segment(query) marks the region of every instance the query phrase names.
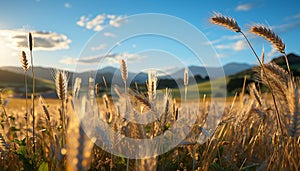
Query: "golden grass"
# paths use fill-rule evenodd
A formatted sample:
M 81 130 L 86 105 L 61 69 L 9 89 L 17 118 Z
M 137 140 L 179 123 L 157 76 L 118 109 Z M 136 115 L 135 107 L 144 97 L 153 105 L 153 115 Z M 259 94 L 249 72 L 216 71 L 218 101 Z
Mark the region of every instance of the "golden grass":
M 158 78 L 154 72 L 149 72 L 149 79 L 146 86 L 148 92 L 141 92 L 137 87 L 134 91 L 126 87 L 126 82 L 128 78 L 128 70 L 125 60 L 120 60 L 120 67 L 125 90 L 120 92 L 116 85 L 114 89 L 118 96 L 114 102 L 107 92 L 100 97 L 98 86 L 89 85 L 89 98 L 82 98 L 79 104 L 73 104 L 73 99 L 78 97 L 81 80 L 76 78 L 78 84 L 72 98 L 67 91 L 67 79 L 63 72 L 58 72 L 56 79 L 56 88 L 59 99 L 35 99 L 33 94 L 32 102 L 26 103 L 25 99 L 6 98 L 2 90 L 0 96 L 1 114 L 0 143 L 0 170 L 132 170 L 159 170 L 160 168 L 170 170 L 299 170 L 300 166 L 300 128 L 300 82 L 288 71 L 272 63 L 264 64 L 253 49 L 251 44 L 234 19 L 217 14 L 209 19 L 212 23 L 220 25 L 243 35 L 261 65 L 257 70 L 257 82 L 246 87 L 245 81 L 241 92 L 233 97 L 226 98 L 226 105 L 221 118 L 208 119 L 209 114 L 213 115 L 219 113 L 217 105 L 210 103 L 213 98 L 204 96 L 194 101 L 185 100 L 184 102 L 174 98 L 172 92 L 168 89 L 156 91 Z M 97 140 L 101 142 L 104 138 L 117 149 L 123 147 L 119 144 L 115 145 L 117 138 L 127 137 L 141 139 L 150 139 L 162 134 L 171 127 L 176 126 L 175 122 L 195 116 L 195 123 L 190 125 L 178 125 L 191 128 L 187 137 L 174 149 L 159 156 L 137 160 L 133 160 L 119 156 L 115 156 L 104 151 L 94 144 L 96 137 L 89 139 L 81 128 L 75 110 L 74 105 L 81 105 L 90 116 L 81 116 L 81 122 L 92 123 L 99 119 L 109 125 L 112 130 L 119 133 L 120 137 L 109 139 L 100 135 Z M 161 113 L 159 118 L 151 123 L 141 124 L 130 122 L 123 118 L 124 114 L 131 116 L 145 111 Z M 259 27 L 251 30 L 262 35 L 284 54 L 284 48 L 281 39 L 270 30 Z M 200 85 L 188 85 L 187 72 L 184 72 L 185 78 L 184 83 L 186 92 L 198 93 Z M 271 93 L 262 93 L 260 89 L 260 83 L 269 89 Z M 203 143 L 199 145 L 199 136 L 211 136 Z M 31 117 L 24 117 L 27 112 L 25 110 L 26 106 L 31 106 Z M 137 147 L 133 144 L 126 144 L 126 150 L 133 151 Z M 32 59 L 32 36 L 30 32 L 29 37 L 29 48 Z M 217 124 L 214 131 L 206 127 L 210 124 Z M 204 85 L 203 90 L 211 91 L 210 85 Z M 94 79 L 90 78 L 89 83 L 94 85 Z M 156 97 L 158 91 L 164 97 Z M 215 101 L 220 103 L 222 99 L 214 98 Z M 22 64 L 27 65 L 23 55 Z M 102 134 L 109 134 L 104 129 Z M 157 144 L 159 149 L 164 144 Z M 27 121 L 33 124 L 25 125 Z M 98 96 L 95 100 L 93 93 Z M 215 83 L 223 80 L 217 79 Z M 249 90 L 249 96 L 245 91 Z M 8 104 L 4 102 L 8 99 Z

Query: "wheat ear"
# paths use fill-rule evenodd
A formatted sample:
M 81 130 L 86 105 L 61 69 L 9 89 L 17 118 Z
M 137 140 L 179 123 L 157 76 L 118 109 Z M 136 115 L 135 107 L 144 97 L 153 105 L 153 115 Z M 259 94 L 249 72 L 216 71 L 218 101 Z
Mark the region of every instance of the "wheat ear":
M 264 38 L 272 44 L 275 49 L 284 55 L 286 64 L 287 66 L 288 72 L 291 73 L 289 63 L 287 57 L 285 53 L 285 43 L 283 43 L 282 39 L 269 28 L 263 25 L 257 25 L 251 26 L 250 31 L 254 34 L 255 34 Z
M 235 19 L 223 16 L 220 14 L 216 14 L 216 15 L 210 18 L 210 22 L 211 22 L 214 24 L 220 25 L 236 32 L 237 32 L 241 33 L 247 42 L 249 46 L 259 63 L 261 67 L 263 72 L 265 72 L 265 69 L 263 64 L 257 54 L 247 37 L 244 33 L 245 32 L 242 32 Z M 274 105 L 276 112 L 277 121 L 282 134 L 284 134 L 284 132 L 281 119 L 279 113 L 278 107 L 275 99 L 275 95 L 270 83 L 269 79 L 268 78 L 266 79 L 267 85 L 270 89 L 271 95 L 272 95 L 272 99 L 274 103 Z
M 127 92 L 126 89 L 127 88 L 126 85 L 126 81 L 128 78 L 128 74 L 127 65 L 124 59 L 123 59 L 121 60 L 120 61 L 120 67 L 122 79 L 124 83 L 125 93 Z
M 55 81 L 56 86 L 56 90 L 59 100 L 60 98 L 61 104 L 61 111 L 62 129 L 62 140 L 61 142 L 62 148 L 65 143 L 65 127 L 66 125 L 65 120 L 64 103 L 66 99 L 67 95 L 67 77 L 65 73 L 66 72 L 60 71 L 59 70 L 56 74 Z
M 219 13 L 215 13 L 215 15 L 210 18 L 210 22 L 214 24 L 216 24 L 227 28 L 233 31 L 237 32 L 241 32 L 241 30 L 235 19 L 225 16 L 224 16 Z

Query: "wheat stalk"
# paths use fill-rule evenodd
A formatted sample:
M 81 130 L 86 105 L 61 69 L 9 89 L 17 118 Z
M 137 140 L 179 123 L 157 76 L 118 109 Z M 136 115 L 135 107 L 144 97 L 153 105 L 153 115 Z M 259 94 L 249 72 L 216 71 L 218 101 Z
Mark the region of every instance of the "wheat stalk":
M 23 51 L 22 50 L 21 57 L 21 61 L 22 67 L 24 71 L 25 88 L 25 104 L 26 112 L 25 116 L 26 134 L 26 141 L 28 144 L 28 97 L 27 99 L 28 95 L 28 85 L 27 72 L 29 69 L 28 61 L 26 55 L 27 54 Z
M 250 95 L 250 96 L 254 97 L 257 101 L 260 107 L 261 105 L 262 107 L 262 99 L 258 91 L 257 90 L 256 85 L 253 83 L 249 85 L 248 88 Z
M 244 33 L 245 32 L 242 32 L 235 19 L 223 16 L 220 14 L 216 14 L 216 15 L 210 18 L 210 22 L 227 28 L 236 32 L 237 32 L 241 33 L 247 42 L 249 46 L 259 63 L 261 67 L 263 72 L 265 72 L 265 69 L 263 64 L 257 54 L 247 37 Z M 271 95 L 272 95 L 272 99 L 274 103 L 275 111 L 276 109 L 276 114 L 278 125 L 280 129 L 282 134 L 284 134 L 282 123 L 281 119 L 280 118 L 278 107 L 276 101 L 274 92 L 271 86 L 271 84 L 267 76 L 266 79 L 267 77 L 266 81 L 267 85 L 270 89 Z
M 35 132 L 35 76 L 34 72 L 33 57 L 32 53 L 33 45 L 33 40 L 32 35 L 29 31 L 28 40 L 28 45 L 30 52 L 31 64 L 32 80 L 32 93 L 31 97 L 32 99 L 32 117 L 33 119 L 32 124 L 33 130 L 32 128 L 33 134 L 33 149 L 35 154 L 35 136 L 34 138 Z
M 285 51 L 285 45 L 282 40 L 282 39 L 277 36 L 272 30 L 262 25 L 253 25 L 255 26 L 251 26 L 250 31 L 254 34 L 258 35 L 264 38 L 272 44 L 280 53 L 284 53 Z
M 299 96 L 299 92 L 298 87 L 294 86 L 294 85 L 291 81 L 287 92 L 289 94 L 288 97 L 288 107 L 289 111 L 287 115 L 289 120 L 290 120 L 288 127 L 288 132 L 290 136 L 295 138 L 299 137 L 300 133 L 300 128 L 299 130 L 300 122 L 300 115 Z
M 289 63 L 287 57 L 285 53 L 285 43 L 283 43 L 282 39 L 269 28 L 263 25 L 257 25 L 251 26 L 250 31 L 254 34 L 255 34 L 264 38 L 272 44 L 275 49 L 284 55 L 286 64 L 287 66 L 288 72 L 291 73 Z
M 50 122 L 50 114 L 48 109 L 46 105 L 42 96 L 40 96 L 39 99 L 39 101 L 42 107 L 42 109 L 47 118 L 47 122 Z
M 56 74 L 55 80 L 56 86 L 56 91 L 59 99 L 61 100 L 65 100 L 67 95 L 67 79 L 66 74 L 62 71 L 58 71 Z
M 187 96 L 187 89 L 189 78 L 188 72 L 188 68 L 185 68 L 184 73 L 184 80 L 185 94 L 185 102 L 186 104 Z
M 125 61 L 126 60 L 121 59 L 123 60 L 120 60 L 120 65 L 121 75 L 125 85 L 126 85 L 126 81 L 128 78 L 128 74 L 127 65 Z
M 65 143 L 65 127 L 66 125 L 65 120 L 64 103 L 66 99 L 67 95 L 67 77 L 65 73 L 66 72 L 61 71 L 57 71 L 55 79 L 56 86 L 56 90 L 58 97 L 61 101 L 61 110 L 62 128 L 62 138 L 61 145 L 63 146 Z
M 23 51 L 22 50 L 21 57 L 21 62 L 23 70 L 26 72 L 29 70 L 28 59 L 27 61 L 26 53 Z
M 8 120 L 8 116 L 4 105 L 3 98 L 3 89 L 0 89 L 0 104 L 3 110 L 4 115 L 6 116 L 6 120 Z
M 143 110 L 145 108 L 148 110 L 152 109 L 151 108 L 151 104 L 145 96 L 137 91 L 138 90 L 133 90 L 129 91 L 129 92 L 132 98 L 134 98 L 137 102 L 143 106 Z
M 99 94 L 100 87 L 98 83 L 95 84 L 95 88 L 96 100 L 98 98 Z
M 102 78 L 104 85 L 106 89 L 106 93 L 108 93 L 108 88 L 106 80 L 104 76 Z
M 216 24 L 227 28 L 233 31 L 237 32 L 241 32 L 241 30 L 235 19 L 225 16 L 224 16 L 219 13 L 215 13 L 215 15 L 210 18 L 210 22 L 214 24 Z
M 148 78 L 147 83 L 148 97 L 150 102 L 153 103 L 156 98 L 156 92 L 158 79 L 157 77 L 157 73 L 154 71 L 148 71 Z

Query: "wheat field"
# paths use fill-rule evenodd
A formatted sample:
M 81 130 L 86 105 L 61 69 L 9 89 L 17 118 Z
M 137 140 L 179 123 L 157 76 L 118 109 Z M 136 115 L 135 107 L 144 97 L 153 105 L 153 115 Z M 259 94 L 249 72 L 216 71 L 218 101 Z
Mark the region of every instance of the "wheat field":
M 138 88 L 134 89 L 127 85 L 128 73 L 127 65 L 125 60 L 120 60 L 120 68 L 124 87 L 111 87 L 118 97 L 113 97 L 107 92 L 99 94 L 99 84 L 90 86 L 88 91 L 92 96 L 78 102 L 80 87 L 80 78 L 76 79 L 74 87 L 68 87 L 68 77 L 66 72 L 57 70 L 55 82 L 58 99 L 48 99 L 35 95 L 35 84 L 33 56 L 32 34 L 29 33 L 29 47 L 30 65 L 24 50 L 21 56 L 21 65 L 24 70 L 26 93 L 26 99 L 10 99 L 4 89 L 1 93 L 0 102 L 1 121 L 0 136 L 0 170 L 158 170 L 276 170 L 298 170 L 300 166 L 300 146 L 299 142 L 300 128 L 300 119 L 299 82 L 290 69 L 288 60 L 285 53 L 285 45 L 281 38 L 270 29 L 262 25 L 254 25 L 250 27 L 250 32 L 264 38 L 272 44 L 285 58 L 287 70 L 273 63 L 264 63 L 264 52 L 260 55 L 253 49 L 250 42 L 235 19 L 217 13 L 209 19 L 211 23 L 216 24 L 243 35 L 259 64 L 256 68 L 256 81 L 246 86 L 241 85 L 242 89 L 227 101 L 221 118 L 215 121 L 217 125 L 215 130 L 206 130 L 204 126 L 208 115 L 215 112 L 209 99 L 202 98 L 198 101 L 193 102 L 185 100 L 189 84 L 187 73 L 185 70 L 184 89 L 185 99 L 179 100 L 173 97 L 171 89 L 157 90 L 158 78 L 154 73 L 149 73 L 145 91 Z M 150 158 L 136 159 L 130 159 L 120 155 L 113 155 L 98 146 L 95 139 L 88 136 L 80 125 L 80 122 L 93 122 L 93 119 L 99 119 L 109 125 L 111 130 L 119 132 L 121 136 L 139 139 L 151 139 L 169 130 L 180 120 L 188 119 L 192 115 L 195 119 L 195 123 L 186 126 L 191 130 L 183 141 L 179 142 L 176 147 L 164 153 Z M 141 113 L 150 112 L 156 112 L 161 114 L 161 119 L 145 124 L 139 124 L 131 123 L 122 118 L 123 112 L 132 117 L 137 111 Z M 84 103 L 85 108 L 91 115 L 81 118 L 76 114 L 77 107 Z M 199 136 L 210 134 L 208 140 L 202 144 L 198 143 Z M 29 92 L 28 79 L 33 79 L 31 88 Z M 134 146 L 127 144 L 128 151 L 134 150 Z M 101 133 L 96 141 L 105 140 Z M 27 72 L 32 72 L 32 77 L 27 77 Z M 261 91 L 262 86 L 266 87 L 268 91 Z M 103 135 L 109 136 L 105 129 Z M 159 92 L 162 92 L 162 96 L 158 96 Z

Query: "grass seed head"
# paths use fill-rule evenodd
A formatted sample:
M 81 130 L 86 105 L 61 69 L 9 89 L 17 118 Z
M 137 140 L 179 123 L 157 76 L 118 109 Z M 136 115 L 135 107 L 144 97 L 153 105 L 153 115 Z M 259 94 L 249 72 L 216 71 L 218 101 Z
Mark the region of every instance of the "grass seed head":
M 264 38 L 272 44 L 276 50 L 277 50 L 281 53 L 285 53 L 285 45 L 280 37 L 277 35 L 270 29 L 262 25 L 255 25 L 251 27 L 250 30 L 253 34 L 255 34 Z
M 29 70 L 28 60 L 27 59 L 26 54 L 23 50 L 21 54 L 21 59 L 22 67 L 25 72 Z
M 237 32 L 241 32 L 241 30 L 235 19 L 225 16 L 222 15 L 218 13 L 215 14 L 215 15 L 210 18 L 210 22 L 214 24 L 222 26 L 227 28 L 233 31 Z
M 56 75 L 56 79 L 55 81 L 56 85 L 56 89 L 58 97 L 61 100 L 65 100 L 67 96 L 67 77 L 65 73 L 65 72 L 62 71 L 58 71 Z
M 32 52 L 33 45 L 33 41 L 31 32 L 29 32 L 28 43 L 30 44 L 28 44 L 30 52 L 31 50 Z

